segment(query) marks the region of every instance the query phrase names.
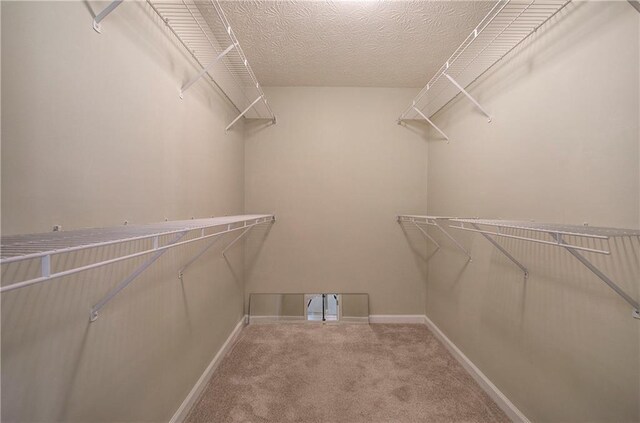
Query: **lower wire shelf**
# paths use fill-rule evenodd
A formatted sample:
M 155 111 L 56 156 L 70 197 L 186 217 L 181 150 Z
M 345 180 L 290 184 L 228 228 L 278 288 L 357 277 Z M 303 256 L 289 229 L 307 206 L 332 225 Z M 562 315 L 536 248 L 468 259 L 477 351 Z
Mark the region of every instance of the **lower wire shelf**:
M 98 316 L 98 312 L 122 290 L 132 282 L 169 249 L 195 242 L 211 239 L 209 243 L 191 260 L 180 270 L 179 275 L 181 279 L 186 268 L 205 253 L 222 235 L 237 231 L 243 232 L 223 249 L 223 258 L 225 252 L 252 228 L 258 225 L 276 222 L 274 214 L 262 214 L 260 215 L 241 215 L 165 222 L 141 225 L 127 225 L 119 227 L 73 230 L 73 231 L 5 236 L 1 237 L 0 256 L 0 265 L 37 260 L 40 262 L 39 276 L 14 282 L 0 287 L 0 293 L 23 288 L 126 260 L 144 256 L 150 256 L 148 260 L 138 267 L 125 279 L 108 293 L 104 298 L 91 308 L 90 318 L 93 322 Z M 54 256 L 132 242 L 142 242 L 145 246 L 133 253 L 126 253 L 121 249 L 115 249 L 115 256 L 83 265 L 57 271 L 51 261 Z
M 593 264 L 582 252 L 606 255 L 612 254 L 609 242 L 611 238 L 640 238 L 640 229 L 629 229 L 543 223 L 529 221 L 499 220 L 434 216 L 406 215 L 401 215 L 397 218 L 400 223 L 407 222 L 414 224 L 429 239 L 439 247 L 437 242 L 419 224 L 435 226 L 457 245 L 461 250 L 470 257 L 469 252 L 442 227 L 443 222 L 447 222 L 449 228 L 479 233 L 523 271 L 526 279 L 530 271 L 517 259 L 506 250 L 496 239 L 501 237 L 559 247 L 565 249 L 607 285 L 633 308 L 632 315 L 635 319 L 640 319 L 640 303 L 630 295 L 608 276 Z M 579 239 L 590 240 L 596 247 L 580 245 Z

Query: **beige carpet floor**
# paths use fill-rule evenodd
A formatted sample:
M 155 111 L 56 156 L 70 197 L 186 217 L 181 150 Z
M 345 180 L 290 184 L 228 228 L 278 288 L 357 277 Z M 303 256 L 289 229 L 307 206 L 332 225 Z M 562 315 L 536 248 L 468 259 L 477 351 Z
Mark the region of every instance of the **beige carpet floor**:
M 187 422 L 307 422 L 311 423 L 444 422 L 506 422 L 508 418 L 477 384 L 424 325 L 294 324 L 260 324 L 247 326 L 232 351 L 222 362 L 187 418 Z

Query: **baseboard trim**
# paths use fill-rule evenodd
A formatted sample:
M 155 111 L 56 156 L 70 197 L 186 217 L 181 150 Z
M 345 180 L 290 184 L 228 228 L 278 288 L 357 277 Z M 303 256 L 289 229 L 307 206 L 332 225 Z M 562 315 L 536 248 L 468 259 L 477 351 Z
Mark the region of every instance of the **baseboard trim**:
M 451 341 L 427 316 L 423 316 L 423 321 L 431 331 L 443 344 L 480 386 L 496 403 L 507 415 L 514 422 L 530 423 L 530 420 L 502 393 L 480 369 Z
M 398 324 L 424 324 L 425 315 L 369 315 L 369 322 L 373 324 L 387 323 Z
M 200 396 L 214 372 L 222 360 L 231 349 L 235 343 L 245 326 L 246 316 L 243 316 L 218 352 L 204 371 L 180 406 L 170 420 L 170 423 L 180 423 L 184 421 L 193 406 Z
M 278 323 L 295 322 L 299 323 L 305 321 L 305 316 L 250 316 L 250 323 L 272 323 L 276 322 Z
M 351 317 L 347 316 L 347 317 L 344 316 L 340 318 L 339 322 L 346 323 L 362 324 L 366 324 L 370 323 L 368 317 Z

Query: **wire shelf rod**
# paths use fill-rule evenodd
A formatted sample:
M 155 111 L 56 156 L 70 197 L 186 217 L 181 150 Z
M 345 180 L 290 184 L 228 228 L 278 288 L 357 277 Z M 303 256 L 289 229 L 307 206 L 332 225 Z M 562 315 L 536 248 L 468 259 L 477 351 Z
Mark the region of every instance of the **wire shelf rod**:
M 571 244 L 564 239 L 565 236 L 596 240 L 608 243 L 610 238 L 635 237 L 640 238 L 640 230 L 634 229 L 628 229 L 557 224 L 515 221 L 478 219 L 451 219 L 451 222 L 460 223 L 460 226 L 450 225 L 451 228 L 480 233 L 502 252 L 524 270 L 524 267 L 493 239 L 493 236 L 498 236 L 560 247 L 565 249 L 615 292 L 632 307 L 632 316 L 640 320 L 640 304 L 611 279 L 580 253 L 580 251 L 610 255 L 610 250 L 602 250 Z M 552 241 L 526 236 L 520 236 L 501 232 L 506 229 L 516 231 L 521 231 L 539 233 L 551 237 Z M 495 227 L 496 231 L 483 230 L 481 226 Z M 465 224 L 470 224 L 472 228 L 466 227 Z M 524 271 L 526 277 L 529 271 Z
M 0 264 L 5 264 L 13 262 L 38 258 L 45 255 L 53 255 L 100 247 L 149 239 L 158 236 L 169 236 L 186 230 L 213 229 L 231 225 L 241 224 L 246 221 L 255 221 L 271 219 L 274 215 L 241 215 L 206 219 L 196 219 L 180 221 L 171 221 L 145 225 L 128 225 L 124 227 L 89 229 L 84 229 L 66 232 L 54 232 L 39 234 L 1 236 L 0 255 Z M 40 252 L 30 252 L 12 257 L 4 257 L 4 249 L 9 249 L 16 254 L 19 253 L 25 239 L 27 240 L 26 247 L 32 249 L 35 245 L 32 237 L 38 237 L 37 244 L 40 249 Z M 61 249 L 50 248 L 52 244 L 58 243 L 61 239 L 65 239 L 77 241 L 75 245 Z
M 136 238 L 133 240 L 142 239 L 146 239 L 151 237 L 178 234 L 184 232 L 200 231 L 200 234 L 192 238 L 167 245 L 159 246 L 141 251 L 86 265 L 67 270 L 51 273 L 47 276 L 42 276 L 0 287 L 0 293 L 22 288 L 81 272 L 93 269 L 121 261 L 143 256 L 156 252 L 173 248 L 201 240 L 207 239 L 260 224 L 275 222 L 275 215 L 250 215 L 248 216 L 235 216 L 233 217 L 245 219 L 228 222 L 220 223 L 210 226 L 202 226 L 186 227 L 179 230 Z M 45 257 L 49 257 L 54 254 L 57 254 L 125 242 L 133 239 L 128 239 L 106 242 L 102 244 L 93 244 L 75 247 L 73 249 L 57 250 L 7 259 L 3 259 L 1 264 L 22 260 Z M 226 226 L 226 229 L 209 234 L 205 234 L 205 230 L 213 226 Z M 233 227 L 234 223 L 244 222 L 242 226 Z M 216 220 L 214 219 L 202 219 L 205 220 Z
M 468 228 L 464 226 L 458 226 L 450 225 L 449 227 L 456 229 L 473 232 L 480 233 L 484 235 L 488 235 L 521 240 L 543 244 L 562 247 L 563 245 L 559 242 L 548 241 L 535 238 L 518 236 L 503 233 L 499 232 L 485 231 L 478 228 L 476 224 L 472 223 L 473 228 Z M 606 250 L 602 250 L 583 247 L 575 245 L 568 245 L 572 248 L 583 251 L 607 255 L 610 255 L 610 251 Z

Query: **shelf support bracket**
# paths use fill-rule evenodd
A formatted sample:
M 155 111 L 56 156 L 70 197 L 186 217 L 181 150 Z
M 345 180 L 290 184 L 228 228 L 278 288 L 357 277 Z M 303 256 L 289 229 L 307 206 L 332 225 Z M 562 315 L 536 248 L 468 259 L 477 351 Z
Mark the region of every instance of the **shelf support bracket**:
M 637 319 L 640 319 L 640 304 L 630 296 L 613 281 L 576 250 L 570 246 L 562 239 L 562 235 L 552 232 L 548 232 L 551 237 L 553 238 L 571 254 L 592 272 L 612 289 L 628 303 L 633 307 L 632 316 Z
M 452 236 L 438 223 L 436 219 L 432 219 L 433 225 L 435 226 L 448 238 L 468 257 L 469 261 L 472 261 L 472 258 L 469 252 Z
M 169 249 L 164 249 L 157 252 L 148 260 L 140 266 L 125 279 L 108 293 L 105 297 L 90 309 L 90 322 L 94 322 L 98 318 L 99 312 L 106 305 L 125 288 L 132 282 L 150 266 L 162 256 Z M 167 245 L 175 244 L 186 235 L 188 231 L 184 231 L 176 235 Z M 154 240 L 154 248 L 158 248 L 157 236 Z
M 488 122 L 491 122 L 492 118 L 488 112 L 459 84 L 449 75 L 446 72 L 442 74 L 461 92 L 488 118 Z
M 447 135 L 437 126 L 425 115 L 417 107 L 413 107 L 414 110 L 426 121 L 435 129 L 446 139 L 447 143 L 449 143 L 449 139 Z
M 243 111 L 226 127 L 225 132 L 226 132 L 243 116 L 259 101 L 263 98 L 262 95 L 257 98 Z
M 516 259 L 503 247 L 492 237 L 483 231 L 481 231 L 479 227 L 474 223 L 471 225 L 478 230 L 480 234 L 484 237 L 492 244 L 510 260 L 520 268 L 524 273 L 524 278 L 527 279 L 529 275 L 528 269 L 523 265 Z
M 185 92 L 196 82 L 210 70 L 214 65 L 234 48 L 237 45 L 234 43 L 229 46 L 214 59 L 210 64 L 205 67 L 194 77 L 183 86 L 180 91 L 180 97 L 182 100 L 184 92 Z
M 436 245 L 437 249 L 440 249 L 441 247 L 437 241 L 432 237 L 420 226 L 414 221 L 412 221 L 412 222 L 424 236 L 424 237 L 428 239 Z
M 236 243 L 246 234 L 253 228 L 253 226 L 249 226 L 251 227 L 246 228 L 240 235 L 233 240 L 224 248 L 222 252 L 222 256 L 226 259 L 226 252 Z
M 93 28 L 96 32 L 101 33 L 101 27 L 100 23 L 114 10 L 124 1 L 122 0 L 114 0 L 107 6 L 94 18 L 93 23 Z
M 178 275 L 178 277 L 182 282 L 184 273 L 188 267 L 201 257 L 207 251 L 214 245 L 223 237 L 220 237 L 222 236 L 216 237 L 207 245 L 195 256 L 186 264 L 179 270 Z

